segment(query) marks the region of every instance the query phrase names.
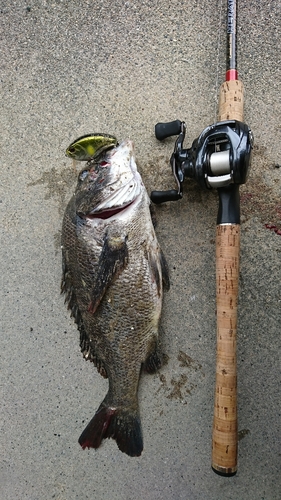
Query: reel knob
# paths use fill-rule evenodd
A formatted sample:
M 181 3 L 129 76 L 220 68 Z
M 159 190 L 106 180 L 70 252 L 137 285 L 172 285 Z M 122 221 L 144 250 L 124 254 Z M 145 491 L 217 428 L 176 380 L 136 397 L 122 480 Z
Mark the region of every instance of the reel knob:
M 164 139 L 172 136 L 179 135 L 181 131 L 182 122 L 179 120 L 175 120 L 175 121 L 163 123 L 160 122 L 155 125 L 155 135 L 158 140 L 164 140 Z
M 181 194 L 176 190 L 169 190 L 167 191 L 152 191 L 150 197 L 153 203 L 158 204 L 169 201 L 176 201 L 182 198 L 182 194 Z

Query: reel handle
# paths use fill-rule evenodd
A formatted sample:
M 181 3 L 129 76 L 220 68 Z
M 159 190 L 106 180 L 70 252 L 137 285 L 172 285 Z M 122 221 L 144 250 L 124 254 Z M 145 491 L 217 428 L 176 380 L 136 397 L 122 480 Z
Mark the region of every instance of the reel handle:
M 160 122 L 155 125 L 155 135 L 158 140 L 164 140 L 164 139 L 172 136 L 179 135 L 181 131 L 182 122 L 179 120 L 175 120 L 175 121 L 163 123 Z

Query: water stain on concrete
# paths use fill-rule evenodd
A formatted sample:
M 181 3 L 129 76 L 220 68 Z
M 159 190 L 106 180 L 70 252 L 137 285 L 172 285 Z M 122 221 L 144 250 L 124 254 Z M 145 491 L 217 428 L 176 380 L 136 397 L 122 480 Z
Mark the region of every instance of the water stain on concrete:
M 165 391 L 164 392 L 167 399 L 174 400 L 178 400 L 186 404 L 186 396 L 191 394 L 192 390 L 197 386 L 191 382 L 190 382 L 186 374 L 180 374 L 176 376 L 172 376 L 170 380 L 167 380 L 167 377 L 163 374 L 159 376 L 162 385 L 158 388 L 157 394 L 161 389 Z
M 183 395 L 182 394 L 181 389 L 184 389 L 186 382 L 187 384 L 188 379 L 186 375 L 185 374 L 181 374 L 177 379 L 173 377 L 171 380 L 172 391 L 170 393 L 167 397 L 169 399 L 178 399 L 182 400 L 183 399 Z M 189 388 L 186 387 L 186 393 L 190 394 L 193 387 L 189 389 Z
M 46 186 L 46 193 L 44 199 L 47 200 L 52 199 L 52 198 L 57 200 L 59 213 L 62 217 L 67 203 L 74 189 L 76 182 L 77 178 L 77 174 L 72 166 L 68 166 L 63 170 L 52 167 L 50 171 L 43 173 L 42 177 L 41 177 L 33 182 L 28 184 L 28 186 L 35 186 L 45 184 Z
M 171 376 L 167 374 L 161 373 L 159 377 L 161 384 L 156 393 L 162 390 L 167 398 L 171 400 L 178 400 L 185 404 L 187 403 L 187 398 L 197 386 L 197 384 L 205 375 L 202 369 L 202 365 L 197 361 L 193 359 L 184 352 L 180 350 L 177 357 L 177 361 L 180 361 L 175 373 Z M 169 368 L 169 373 L 174 372 L 171 366 Z
M 43 176 L 33 182 L 28 184 L 28 186 L 35 186 L 45 184 L 46 186 L 46 193 L 43 200 L 48 200 L 53 199 L 57 200 L 59 214 L 62 219 L 67 204 L 71 196 L 74 191 L 77 180 L 77 172 L 72 164 L 61 170 L 52 167 L 50 171 L 43 173 Z M 54 234 L 54 243 L 56 256 L 58 254 L 61 244 L 61 232 L 59 231 Z
M 186 367 L 194 369 L 196 371 L 202 369 L 202 365 L 198 362 L 194 360 L 189 356 L 187 354 L 180 350 L 177 358 L 180 363 L 179 367 Z

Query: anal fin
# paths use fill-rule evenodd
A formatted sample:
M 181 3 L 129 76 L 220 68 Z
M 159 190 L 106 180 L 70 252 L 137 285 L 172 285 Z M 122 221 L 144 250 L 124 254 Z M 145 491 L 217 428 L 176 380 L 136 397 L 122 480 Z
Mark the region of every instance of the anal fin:
M 162 366 L 163 362 L 161 353 L 156 349 L 155 351 L 154 351 L 148 356 L 143 365 L 143 370 L 147 373 L 152 374 L 157 372 Z

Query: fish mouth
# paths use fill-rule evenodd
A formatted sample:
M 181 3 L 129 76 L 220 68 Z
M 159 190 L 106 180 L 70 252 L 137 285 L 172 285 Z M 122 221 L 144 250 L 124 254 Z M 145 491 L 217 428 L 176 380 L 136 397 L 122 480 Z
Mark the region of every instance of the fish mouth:
M 85 215 L 82 216 L 83 218 L 92 220 L 97 219 L 101 219 L 105 220 L 117 215 L 126 210 L 133 205 L 136 200 L 134 198 L 134 200 L 128 203 L 118 207 L 114 207 L 97 212 L 93 213 L 89 213 Z

